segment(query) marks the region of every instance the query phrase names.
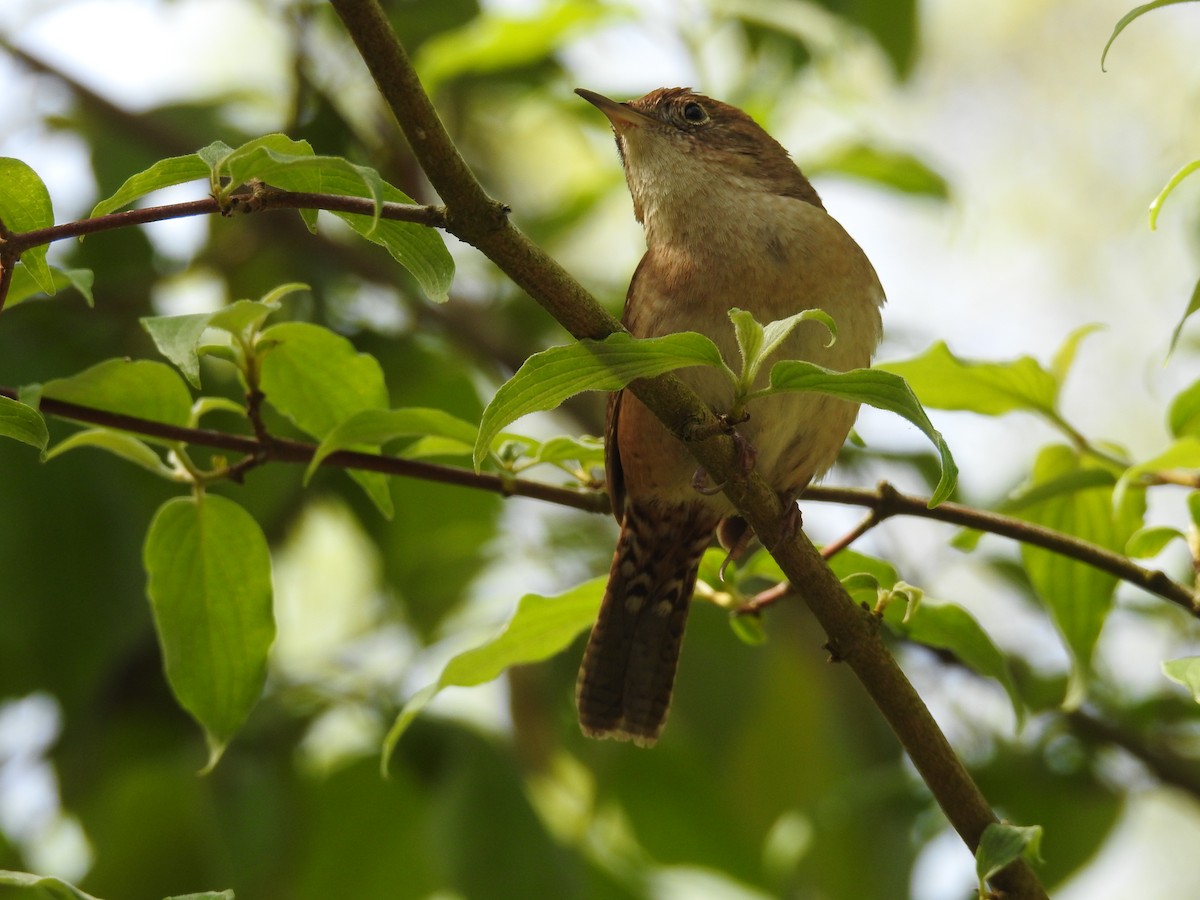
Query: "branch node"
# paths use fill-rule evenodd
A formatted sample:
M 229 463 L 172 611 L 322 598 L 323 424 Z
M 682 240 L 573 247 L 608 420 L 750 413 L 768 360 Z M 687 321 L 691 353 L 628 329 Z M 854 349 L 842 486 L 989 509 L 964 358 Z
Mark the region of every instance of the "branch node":
M 828 652 L 827 661 L 830 664 L 843 662 L 845 658 L 841 653 L 835 642 L 831 639 L 822 646 Z

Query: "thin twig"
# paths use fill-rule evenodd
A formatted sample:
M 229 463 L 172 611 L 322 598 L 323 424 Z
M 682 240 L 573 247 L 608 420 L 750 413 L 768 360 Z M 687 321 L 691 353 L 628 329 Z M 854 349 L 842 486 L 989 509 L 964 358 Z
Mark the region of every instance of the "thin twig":
M 804 499 L 869 507 L 880 521 L 895 515 L 913 516 L 941 521 L 995 534 L 1044 548 L 1087 564 L 1176 604 L 1200 619 L 1200 602 L 1191 590 L 1176 582 L 1160 570 L 1148 569 L 1117 553 L 1084 540 L 1020 519 L 951 502 L 945 502 L 931 509 L 926 498 L 902 494 L 885 481 L 874 490 L 823 487 L 811 488 L 804 494 Z
M 192 201 L 122 211 L 19 233 L 9 234 L 5 240 L 5 252 L 19 255 L 30 248 L 62 240 L 138 225 L 186 217 L 226 213 L 232 209 L 239 213 L 285 209 L 314 209 L 372 216 L 378 211 L 380 218 L 442 228 L 447 227 L 445 211 L 442 207 L 386 202 L 376 205 L 372 199 L 340 195 L 294 192 L 267 187 L 261 187 L 232 194 L 225 208 L 212 197 Z
M 500 494 L 542 500 L 589 512 L 606 512 L 609 507 L 607 496 L 600 492 L 574 490 L 524 479 L 490 474 L 478 474 L 466 469 L 366 452 L 343 450 L 332 453 L 322 461 L 322 465 L 379 472 L 390 475 L 415 478 Z M 313 444 L 272 436 L 266 442 L 249 435 L 238 435 L 209 429 L 178 426 L 93 408 L 48 397 L 42 397 L 39 406 L 44 413 L 75 421 L 117 429 L 173 442 L 179 442 L 247 455 L 259 460 L 305 465 L 311 462 L 317 448 Z M 17 391 L 0 386 L 0 395 L 17 400 Z M 230 467 L 235 472 L 243 472 L 252 465 L 243 461 Z

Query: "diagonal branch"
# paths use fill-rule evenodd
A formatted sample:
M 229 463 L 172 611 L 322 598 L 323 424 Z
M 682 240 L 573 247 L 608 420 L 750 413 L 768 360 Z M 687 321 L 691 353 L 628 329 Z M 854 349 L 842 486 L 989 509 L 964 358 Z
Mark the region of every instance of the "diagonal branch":
M 802 585 L 805 596 L 839 656 L 850 666 L 882 712 L 955 828 L 973 851 L 996 817 L 924 704 L 884 644 L 876 618 L 856 606 L 810 541 L 801 533 L 795 540 L 785 533 L 781 501 L 758 474 L 740 475 L 733 439 L 721 435 L 703 440 L 689 440 L 690 436 L 712 430 L 716 417 L 676 378 L 669 375 L 634 383 L 631 389 L 674 434 L 687 442 L 697 460 L 717 481 L 726 481 L 726 494 L 769 549 L 793 584 Z M 487 196 L 454 147 L 377 0 L 331 0 L 408 139 L 416 156 L 447 207 L 450 230 L 485 253 L 576 337 L 602 338 L 620 326 L 561 268 L 508 221 L 501 206 Z M 1013 897 L 1045 898 L 1046 894 L 1028 864 L 1018 860 L 993 878 L 994 885 Z

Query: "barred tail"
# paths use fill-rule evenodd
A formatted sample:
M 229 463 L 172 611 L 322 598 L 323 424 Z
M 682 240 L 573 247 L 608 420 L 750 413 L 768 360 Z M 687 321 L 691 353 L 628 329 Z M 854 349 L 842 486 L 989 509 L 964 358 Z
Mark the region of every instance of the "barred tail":
M 581 728 L 588 737 L 629 740 L 646 748 L 656 742 L 668 715 L 680 648 L 700 561 L 711 540 L 717 521 L 701 508 L 688 506 L 637 508 L 630 504 L 626 510 L 600 613 L 589 640 L 578 678 L 576 696 Z

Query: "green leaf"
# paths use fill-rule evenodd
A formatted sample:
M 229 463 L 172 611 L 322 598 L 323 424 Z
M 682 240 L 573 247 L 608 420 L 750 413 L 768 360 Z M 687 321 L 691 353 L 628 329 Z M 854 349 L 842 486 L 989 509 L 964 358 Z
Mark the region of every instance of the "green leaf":
M 753 383 L 753 378 L 749 377 L 750 368 L 753 363 L 755 375 L 761 362 L 762 351 L 765 339 L 765 332 L 763 327 L 750 312 L 733 307 L 728 314 L 734 327 L 736 340 L 742 361 L 743 383 L 748 386 Z
M 1121 32 L 1133 21 L 1146 13 L 1158 8 L 1183 2 L 1191 2 L 1191 0 L 1152 0 L 1154 1 L 1136 7 L 1119 20 L 1104 47 L 1102 52 L 1101 63 L 1102 70 L 1104 70 L 1105 60 L 1110 47 Z
M 725 369 L 719 351 L 710 339 L 697 333 L 679 333 L 656 338 L 636 339 L 627 333 L 618 332 L 600 341 L 584 340 L 569 345 L 552 348 L 529 357 L 511 379 L 502 386 L 484 411 L 473 458 L 478 471 L 496 435 L 509 424 L 526 414 L 555 408 L 568 398 L 584 391 L 613 391 L 621 389 L 635 379 L 651 377 L 681 368 L 702 365 Z
M 42 386 L 41 396 L 116 413 L 130 415 L 168 424 L 185 426 L 189 423 L 191 396 L 187 386 L 176 371 L 164 363 L 146 360 L 110 359 L 97 364 L 76 375 L 47 382 Z
M 209 327 L 225 330 L 247 345 L 251 344 L 267 318 L 274 312 L 280 309 L 280 305 L 275 299 L 256 300 L 240 299 L 210 314 L 208 323 Z M 307 285 L 296 284 L 283 286 L 294 290 L 306 289 Z
M 50 294 L 55 294 L 61 290 L 73 288 L 83 295 L 89 307 L 94 307 L 94 297 L 92 291 L 94 280 L 94 273 L 88 269 L 64 269 L 54 266 L 49 266 L 54 289 Z M 5 305 L 7 309 L 28 299 L 46 294 L 41 285 L 36 281 L 32 272 L 27 266 L 22 265 L 14 268 Z
M 241 299 L 210 313 L 163 317 L 144 317 L 139 321 L 151 336 L 160 352 L 176 365 L 192 384 L 199 388 L 199 354 L 214 352 L 240 366 L 244 364 L 241 356 L 252 347 L 264 321 L 281 307 L 280 300 L 289 293 L 310 289 L 303 283 L 286 283 L 275 288 L 256 301 Z M 211 332 L 205 337 L 206 330 L 211 328 L 228 333 L 236 344 Z
M 198 152 L 160 160 L 147 169 L 128 178 L 114 194 L 96 204 L 91 213 L 92 218 L 108 214 L 153 191 L 191 181 L 208 178 L 210 174 L 209 166 Z
M 266 677 L 267 655 L 274 638 L 270 558 L 266 540 L 254 519 L 236 503 L 214 494 L 168 500 L 154 515 L 142 553 L 148 578 L 147 587 L 169 682 L 178 702 L 204 727 L 210 751 L 206 771 L 215 766 L 229 741 L 240 728 L 260 696 Z
M 388 399 L 382 368 L 374 357 L 357 351 L 349 340 L 323 327 L 301 322 L 290 322 L 272 326 L 261 333 L 259 342 L 268 347 L 261 356 L 261 386 L 271 404 L 299 428 L 316 438 L 323 438 L 337 426 L 356 413 L 369 409 L 386 410 Z
M 830 567 L 843 582 L 859 574 L 868 574 L 877 585 L 886 589 L 893 589 L 900 578 L 893 565 L 886 561 L 868 556 L 852 549 L 839 551 L 829 562 Z
M 376 358 L 358 352 L 348 340 L 325 328 L 306 323 L 292 322 L 272 326 L 259 334 L 259 346 L 265 347 L 261 361 L 260 386 L 270 404 L 303 431 L 321 441 L 344 421 L 366 409 L 387 410 L 388 398 L 382 370 Z M 390 518 L 394 510 L 387 479 L 382 473 L 353 470 L 348 473 L 365 491 L 383 515 Z
M 1077 468 L 1065 471 L 1060 475 L 1024 485 L 1015 490 L 998 505 L 998 511 L 1014 514 L 1025 508 L 1056 498 L 1097 487 L 1109 487 L 1115 485 L 1117 480 L 1110 470 L 1096 468 Z
M 46 228 L 55 224 L 51 199 L 45 184 L 33 169 L 25 163 L 14 158 L 0 157 L 0 208 L 0 219 L 9 232 L 15 234 Z M 43 244 L 26 250 L 21 257 L 21 263 L 41 291 L 47 294 L 55 294 L 56 288 L 46 257 L 49 245 Z
M 1179 438 L 1187 436 L 1200 438 L 1200 379 L 1175 396 L 1171 404 L 1168 415 L 1168 426 L 1173 437 Z M 1200 292 L 1200 283 L 1197 284 L 1198 292 Z
M 200 388 L 199 361 L 197 349 L 201 336 L 209 324 L 212 313 L 199 313 L 177 316 L 143 317 L 139 320 L 144 329 L 148 332 L 160 353 L 177 366 L 193 387 Z
M 1025 709 L 1006 659 L 977 621 L 967 610 L 955 604 L 934 602 L 925 599 L 913 610 L 900 611 L 897 604 L 890 604 L 885 612 L 885 621 L 894 629 L 916 643 L 938 649 L 948 650 L 976 673 L 997 680 L 1008 694 L 1019 728 L 1024 719 Z
M 530 65 L 549 58 L 573 35 L 587 26 L 614 16 L 614 9 L 582 0 L 561 0 L 534 16 L 511 17 L 493 12 L 484 12 L 472 18 L 462 27 L 435 35 L 423 43 L 415 59 L 415 66 L 426 89 L 431 92 L 446 81 L 469 73 L 494 73 Z
M 949 200 L 949 186 L 945 179 L 915 155 L 899 151 L 889 150 L 866 144 L 854 144 L 810 165 L 811 174 L 838 173 L 877 183 L 901 192 L 944 200 Z
M 1198 528 L 1200 528 L 1200 491 L 1190 491 L 1186 501 L 1188 508 L 1191 523 Z
M 1106 327 L 1098 323 L 1092 323 L 1075 329 L 1070 333 L 1056 352 L 1051 362 L 1050 372 L 1059 386 L 1064 383 L 1075 358 L 1079 346 L 1083 340 Z
M 410 699 L 391 728 L 384 743 L 382 763 L 386 774 L 387 763 L 404 731 L 419 712 L 442 688 L 453 686 L 471 687 L 491 681 L 512 666 L 542 661 L 566 649 L 577 636 L 595 624 L 607 579 L 603 577 L 587 581 L 564 593 L 551 597 L 529 594 L 522 597 L 512 618 L 494 638 L 477 647 L 457 655 L 448 662 L 436 682 L 421 690 Z
M 1020 552 L 1034 590 L 1049 610 L 1072 658 L 1072 678 L 1064 705 L 1071 709 L 1082 700 L 1082 690 L 1095 645 L 1111 605 L 1117 577 L 1056 553 L 1024 543 Z M 1144 506 L 1144 492 L 1132 492 L 1124 498 L 1116 497 L 1112 486 L 1101 484 L 1078 491 L 1056 493 L 1039 502 L 1025 504 L 1017 513 L 1023 518 L 1121 553 L 1132 534 L 1140 527 Z M 1030 486 L 1061 480 L 1075 472 L 1093 467 L 1068 447 L 1055 445 L 1044 448 L 1035 461 Z
M 1200 280 L 1198 280 L 1194 288 L 1187 306 L 1182 316 L 1173 331 L 1168 350 L 1168 355 L 1173 351 L 1183 330 L 1184 325 L 1190 316 L 1200 308 Z
M 1145 476 L 1176 469 L 1193 470 L 1200 469 L 1200 437 L 1185 436 L 1177 440 L 1159 455 L 1126 469 L 1118 481 L 1116 490 L 1118 498 L 1122 498 L 1132 489 L 1140 485 Z
M 60 442 L 45 455 L 45 461 L 49 461 L 71 450 L 81 447 L 92 447 L 104 450 L 139 466 L 163 478 L 174 481 L 183 480 L 179 473 L 163 462 L 162 458 L 147 444 L 131 434 L 104 428 L 76 432 Z
M 220 186 L 217 174 L 223 161 L 234 152 L 233 148 L 221 141 L 215 141 L 195 152 L 197 157 L 208 167 L 214 193 Z
M 592 465 L 602 465 L 604 461 L 604 446 L 602 441 L 596 438 L 582 437 L 558 436 L 545 441 L 538 447 L 533 459 L 537 463 L 558 464 L 568 462 L 576 462 L 585 468 Z
M 875 369 L 856 369 L 845 372 L 838 372 L 805 361 L 782 361 L 771 369 L 770 382 L 772 390 L 803 391 L 822 393 L 896 413 L 916 426 L 936 447 L 941 459 L 941 476 L 928 505 L 932 508 L 948 498 L 955 488 L 958 471 L 948 446 L 929 420 L 912 390 L 903 378 L 892 372 Z
M 272 133 L 252 139 L 220 157 L 212 168 L 214 175 L 222 180 L 228 190 L 232 190 L 255 179 L 274 184 L 271 176 L 288 167 L 293 170 L 292 179 L 301 186 L 296 189 L 308 191 L 320 191 L 320 168 L 308 165 L 317 158 L 309 141 L 294 139 L 280 133 Z
M 0 870 L 0 893 L 5 899 L 20 900 L 98 900 L 95 897 L 56 877 L 35 875 L 28 873 Z
M 759 646 L 767 643 L 767 635 L 761 617 L 754 615 L 742 615 L 730 614 L 729 619 L 730 627 L 737 638 L 749 646 Z
M 235 894 L 233 890 L 225 890 L 218 892 L 209 891 L 182 895 L 177 895 L 165 898 L 165 900 L 235 900 Z
M 332 429 L 321 442 L 304 475 L 306 484 L 326 457 L 337 450 L 371 446 L 377 447 L 397 438 L 418 435 L 433 435 L 451 439 L 469 448 L 473 446 L 477 432 L 476 427 L 440 409 L 412 407 L 391 410 L 369 409 L 356 413 Z
M 1188 688 L 1194 700 L 1200 704 L 1200 657 L 1187 657 L 1162 662 L 1162 671 L 1166 677 Z
M 1040 862 L 1040 844 L 1042 836 L 1042 826 L 1019 826 L 1003 823 L 991 823 L 984 831 L 976 851 L 976 868 L 982 897 L 986 891 L 985 882 L 1018 858 L 1024 857 L 1031 862 Z
M 17 400 L 0 395 L 0 436 L 8 437 L 42 450 L 46 448 L 49 438 L 45 421 L 36 409 Z
M 383 180 L 374 169 L 353 164 L 339 157 L 316 156 L 307 142 L 295 141 L 279 133 L 255 139 L 231 152 L 217 167 L 218 174 L 229 178 L 231 188 L 255 179 L 284 190 L 370 198 L 375 204 L 375 214 L 370 216 L 333 212 L 363 237 L 383 247 L 412 274 L 428 297 L 435 302 L 445 302 L 453 278 L 454 264 L 442 240 L 433 229 L 413 223 L 381 219 L 378 211 L 382 202 L 413 203 L 411 198 Z M 315 211 L 307 211 L 306 222 L 315 231 Z
M 1012 362 L 996 363 L 960 359 L 952 354 L 944 342 L 937 342 L 919 357 L 904 361 L 878 364 L 873 368 L 903 376 L 926 407 L 949 410 L 965 410 L 987 415 L 998 415 L 1017 410 L 1025 410 L 1055 416 L 1059 385 L 1054 376 L 1031 357 L 1023 357 Z
M 821 309 L 807 309 L 781 320 L 774 321 L 764 326 L 759 324 L 749 312 L 735 308 L 728 313 L 735 329 L 735 333 L 742 360 L 741 383 L 746 390 L 750 389 L 756 381 L 762 364 L 776 351 L 795 327 L 803 321 L 814 320 L 821 322 L 830 331 L 829 347 L 836 339 L 837 331 L 833 318 Z
M 1165 547 L 1174 540 L 1178 539 L 1186 541 L 1186 536 L 1176 528 L 1165 526 L 1154 526 L 1140 529 L 1133 534 L 1126 543 L 1125 554 L 1131 558 L 1140 559 L 1152 558 L 1160 554 Z

